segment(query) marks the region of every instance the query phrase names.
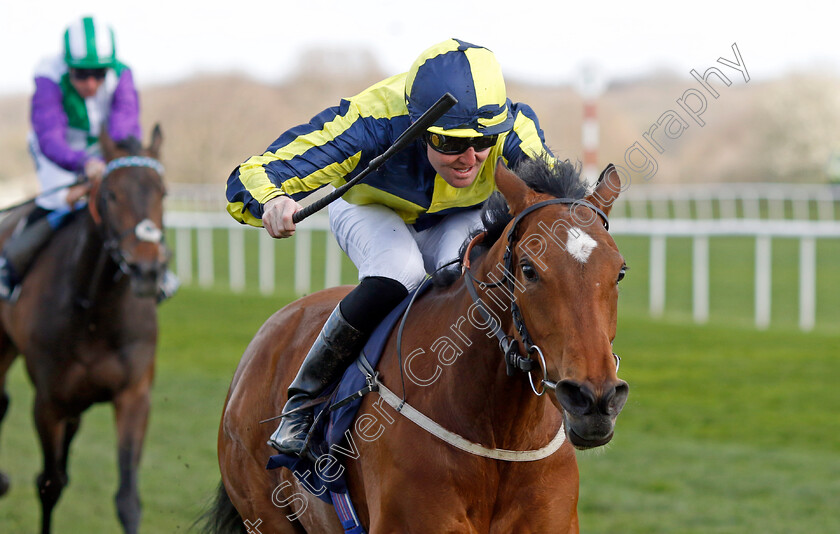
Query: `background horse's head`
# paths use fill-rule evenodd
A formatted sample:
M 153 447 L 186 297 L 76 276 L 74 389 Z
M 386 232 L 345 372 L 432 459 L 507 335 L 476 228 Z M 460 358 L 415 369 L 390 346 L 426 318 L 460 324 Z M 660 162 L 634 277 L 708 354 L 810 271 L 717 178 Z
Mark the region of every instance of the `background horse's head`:
M 156 295 L 159 284 L 164 274 L 170 253 L 164 243 L 163 220 L 163 201 L 165 189 L 162 179 L 162 167 L 158 161 L 162 135 L 157 124 L 153 130 L 149 147 L 144 149 L 138 140 L 133 137 L 116 144 L 108 135 L 104 128 L 100 141 L 107 166 L 105 173 L 100 183 L 94 186 L 89 204 L 91 213 L 100 230 L 106 248 L 121 270 L 130 277 L 132 289 L 137 296 L 147 297 Z
M 627 383 L 617 378 L 618 359 L 612 352 L 612 342 L 616 335 L 618 283 L 624 276 L 626 265 L 607 229 L 607 216 L 621 188 L 617 173 L 612 165 L 605 170 L 591 194 L 573 166 L 567 162 L 550 163 L 536 159 L 518 167 L 516 175 L 500 163 L 496 171 L 497 186 L 507 202 L 512 220 L 504 226 L 510 245 L 506 265 L 516 281 L 511 283 L 526 336 L 536 349 L 531 349 L 530 355 L 543 369 L 533 371 L 537 375 L 544 373 L 543 387 L 554 390 L 552 400 L 563 413 L 569 439 L 578 449 L 605 445 L 612 438 L 615 420 L 625 403 L 629 389 Z M 528 349 L 529 343 L 523 340 L 523 331 L 518 331 L 518 337 Z

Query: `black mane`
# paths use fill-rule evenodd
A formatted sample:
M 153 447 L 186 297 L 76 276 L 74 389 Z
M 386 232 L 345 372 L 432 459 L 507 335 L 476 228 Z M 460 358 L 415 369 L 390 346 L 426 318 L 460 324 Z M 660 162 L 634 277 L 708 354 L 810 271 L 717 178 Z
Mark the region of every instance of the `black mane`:
M 579 165 L 572 164 L 569 160 L 550 162 L 544 158 L 526 158 L 513 170 L 533 191 L 550 195 L 557 198 L 582 199 L 589 193 L 587 183 L 581 178 Z M 474 247 L 473 255 L 489 249 L 501 236 L 505 228 L 512 218 L 509 212 L 509 207 L 503 196 L 497 191 L 483 203 L 481 214 L 483 229 L 475 230 L 463 243 L 459 254 L 461 263 L 435 274 L 434 283 L 439 286 L 449 286 L 460 277 L 461 267 L 467 246 L 474 236 L 486 230 L 487 234 L 482 242 Z
M 117 148 L 126 151 L 130 155 L 137 155 L 141 153 L 142 149 L 142 144 L 140 140 L 133 136 L 130 136 L 115 143 Z

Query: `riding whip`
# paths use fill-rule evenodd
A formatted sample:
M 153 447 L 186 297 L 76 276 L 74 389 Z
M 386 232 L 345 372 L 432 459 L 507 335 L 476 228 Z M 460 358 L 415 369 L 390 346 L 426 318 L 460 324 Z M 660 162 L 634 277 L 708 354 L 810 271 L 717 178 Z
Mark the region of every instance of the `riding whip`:
M 457 99 L 447 92 L 431 107 L 424 113 L 399 136 L 392 146 L 387 149 L 384 153 L 370 161 L 366 169 L 346 183 L 325 196 L 293 214 L 292 221 L 297 223 L 328 205 L 341 196 L 349 189 L 370 173 L 376 170 L 388 159 L 411 143 L 438 119 L 457 103 Z
M 81 177 L 76 181 L 69 184 L 56 187 L 41 192 L 35 197 L 30 198 L 26 200 L 13 205 L 2 208 L 0 208 L 0 214 L 34 202 L 40 196 L 41 196 L 53 193 L 62 189 L 68 188 L 85 183 L 89 180 L 85 177 Z

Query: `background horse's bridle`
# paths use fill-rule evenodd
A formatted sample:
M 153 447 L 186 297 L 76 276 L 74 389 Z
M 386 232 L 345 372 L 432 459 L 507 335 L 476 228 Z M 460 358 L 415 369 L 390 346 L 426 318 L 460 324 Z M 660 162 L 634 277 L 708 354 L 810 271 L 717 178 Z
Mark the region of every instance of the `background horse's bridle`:
M 130 274 L 130 267 L 120 243 L 128 235 L 133 233 L 137 239 L 142 242 L 162 243 L 164 239 L 163 231 L 147 218 L 132 228 L 127 229 L 119 233 L 115 233 L 103 222 L 102 213 L 106 213 L 107 196 L 100 194 L 101 188 L 105 181 L 114 170 L 129 167 L 149 168 L 156 172 L 162 185 L 163 166 L 157 159 L 145 156 L 134 156 L 117 157 L 108 163 L 101 179 L 94 184 L 90 192 L 88 206 L 91 217 L 103 240 L 103 251 L 100 255 L 93 273 L 92 280 L 97 281 L 101 275 L 107 257 L 111 258 L 118 267 L 116 278 Z M 96 283 L 90 283 L 87 297 L 81 300 L 81 305 L 86 308 L 91 306 L 96 288 Z
M 592 210 L 601 218 L 605 229 L 609 229 L 608 217 L 602 210 L 584 199 L 556 198 L 536 203 L 523 210 L 512 220 L 507 235 L 507 243 L 503 259 L 503 275 L 500 280 L 487 282 L 479 280 L 470 272 L 470 254 L 473 246 L 484 239 L 486 231 L 476 235 L 466 249 L 463 261 L 463 273 L 467 279 L 466 286 L 471 298 L 486 322 L 496 322 L 478 295 L 475 286 L 477 286 L 484 291 L 504 285 L 511 298 L 511 314 L 514 326 L 526 350 L 526 356 L 520 354 L 518 340 L 502 331 L 501 324 L 493 332 L 499 341 L 499 346 L 504 355 L 508 377 L 512 376 L 518 371 L 527 372 L 532 390 L 536 395 L 541 396 L 547 387 L 554 390 L 556 383 L 548 380 L 546 374 L 546 366 L 542 350 L 533 342 L 522 317 L 514 295 L 513 253 L 518 225 L 526 215 L 542 207 L 558 204 L 572 205 L 572 211 L 578 206 L 583 206 Z M 542 389 L 538 390 L 531 373 L 538 368 L 542 370 L 543 378 L 540 382 Z M 528 356 L 535 353 L 539 358 L 539 362 Z

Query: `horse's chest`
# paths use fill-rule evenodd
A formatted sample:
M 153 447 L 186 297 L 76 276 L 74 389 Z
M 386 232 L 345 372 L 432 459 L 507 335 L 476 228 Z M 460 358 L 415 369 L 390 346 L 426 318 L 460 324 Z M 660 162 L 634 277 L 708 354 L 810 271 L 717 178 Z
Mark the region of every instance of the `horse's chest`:
M 150 345 L 139 345 L 124 347 L 108 347 L 100 340 L 89 343 L 81 343 L 73 350 L 73 354 L 64 365 L 57 368 L 50 378 L 58 395 L 74 400 L 83 399 L 90 402 L 109 400 L 118 392 L 139 382 L 150 371 L 154 356 L 154 347 Z
M 550 458 L 536 462 L 502 463 L 477 459 L 462 452 L 432 446 L 420 455 L 435 461 L 411 462 L 410 458 L 400 457 L 395 471 L 381 470 L 377 472 L 377 490 L 368 495 L 369 500 L 381 502 L 379 507 L 387 517 L 401 518 L 392 526 L 402 532 L 442 532 L 502 534 L 555 533 L 575 533 L 578 486 L 577 468 L 571 447 L 563 447 Z M 412 528 L 406 530 L 405 517 Z M 426 497 L 430 495 L 436 496 L 431 501 Z

